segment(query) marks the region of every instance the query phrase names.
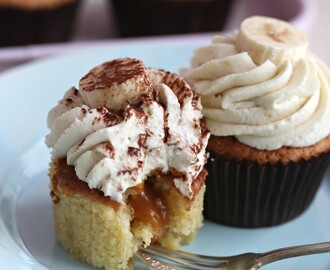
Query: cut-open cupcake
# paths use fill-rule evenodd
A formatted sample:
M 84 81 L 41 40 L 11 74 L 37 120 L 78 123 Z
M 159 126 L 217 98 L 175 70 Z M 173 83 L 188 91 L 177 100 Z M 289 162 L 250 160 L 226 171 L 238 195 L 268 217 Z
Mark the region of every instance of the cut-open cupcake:
M 94 68 L 80 80 L 79 90 L 72 88 L 67 91 L 62 100 L 49 112 L 48 121 L 50 132 L 46 139 L 47 146 L 52 147 L 52 159 L 50 168 L 51 188 L 56 234 L 58 240 L 73 256 L 94 266 L 109 269 L 127 269 L 133 266 L 132 258 L 139 245 L 147 245 L 156 242 L 168 248 L 175 249 L 192 240 L 202 224 L 202 214 L 206 172 L 203 168 L 206 161 L 205 149 L 209 135 L 202 120 L 200 97 L 177 75 L 160 70 L 147 68 L 137 59 L 123 58 L 104 63 Z

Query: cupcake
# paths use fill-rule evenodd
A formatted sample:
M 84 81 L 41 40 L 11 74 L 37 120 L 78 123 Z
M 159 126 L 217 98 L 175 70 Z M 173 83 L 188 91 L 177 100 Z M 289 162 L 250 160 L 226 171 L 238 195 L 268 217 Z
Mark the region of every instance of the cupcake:
M 46 144 L 52 148 L 52 159 L 50 167 L 51 193 L 57 239 L 68 252 L 76 258 L 97 267 L 108 269 L 128 269 L 133 267 L 133 255 L 140 245 L 147 246 L 155 242 L 167 248 L 176 249 L 192 240 L 201 226 L 206 172 L 203 167 L 206 161 L 205 151 L 209 134 L 202 119 L 200 97 L 190 89 L 183 79 L 174 74 L 164 71 L 145 67 L 139 59 L 119 58 L 102 64 L 94 68 L 80 80 L 79 89 L 72 88 L 67 91 L 61 101 L 48 113 L 48 125 L 51 131 L 46 138 Z
M 196 49 L 191 61 L 191 67 L 181 72 L 195 91 L 202 95 L 203 113 L 206 119 L 206 125 L 211 134 L 207 149 L 210 154 L 208 165 L 207 189 L 205 203 L 205 217 L 221 224 L 240 227 L 265 227 L 284 223 L 300 215 L 311 203 L 316 193 L 329 162 L 330 140 L 330 116 L 329 70 L 322 62 L 307 50 L 307 39 L 304 33 L 286 22 L 271 18 L 255 16 L 243 21 L 238 31 L 230 36 L 215 36 L 210 45 Z
M 112 9 L 117 20 L 117 24 L 119 29 L 119 33 L 123 36 L 140 36 L 163 35 L 186 33 L 192 33 L 212 31 L 218 31 L 222 30 L 227 19 L 233 0 L 145 0 L 112 0 Z
M 80 0 L 0 0 L 0 33 L 1 37 L 0 42 L 0 47 L 15 46 L 30 44 L 42 43 L 61 42 L 69 39 L 72 29 L 77 8 Z

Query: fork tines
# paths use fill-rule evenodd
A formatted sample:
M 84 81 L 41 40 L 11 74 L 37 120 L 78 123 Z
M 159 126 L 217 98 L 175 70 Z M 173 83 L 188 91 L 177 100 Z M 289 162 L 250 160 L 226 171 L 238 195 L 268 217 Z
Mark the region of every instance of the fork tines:
M 174 265 L 168 265 L 173 268 L 168 268 L 169 269 L 183 269 L 181 268 L 174 268 L 176 266 L 188 268 L 199 270 L 221 269 L 225 269 L 225 265 L 229 262 L 225 258 L 219 257 L 201 255 L 193 254 L 182 251 L 176 251 L 163 248 L 157 245 L 152 245 L 147 248 L 140 247 L 138 250 L 146 255 L 149 255 L 160 260 L 164 260 L 169 261 L 176 264 Z M 156 269 L 161 269 L 159 268 L 153 268 Z

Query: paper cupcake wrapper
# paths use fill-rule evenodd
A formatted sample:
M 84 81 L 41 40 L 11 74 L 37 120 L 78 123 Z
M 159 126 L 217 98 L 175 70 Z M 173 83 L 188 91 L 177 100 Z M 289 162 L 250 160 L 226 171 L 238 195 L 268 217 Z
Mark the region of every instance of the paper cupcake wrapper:
M 201 32 L 220 31 L 223 27 L 228 17 L 231 5 L 235 1 L 229 0 L 189 1 L 157 0 L 111 0 L 113 5 L 112 9 L 115 13 L 120 34 L 123 36 L 140 36 L 163 35 L 196 32 Z M 134 11 L 128 13 L 128 9 Z
M 37 10 L 26 10 L 15 8 L 0 7 L 0 47 L 14 46 L 30 44 L 58 42 L 68 40 L 72 32 L 75 15 L 77 9 L 80 2 L 79 0 L 58 8 Z
M 262 166 L 257 163 L 250 163 L 243 161 L 227 160 L 221 157 L 215 158 L 211 156 L 206 167 L 209 174 L 206 180 L 207 190 L 206 188 L 204 216 L 208 219 L 226 225 L 238 227 L 248 227 L 252 228 L 261 227 L 267 227 L 280 224 L 293 219 L 301 214 L 311 203 L 319 187 L 325 172 L 330 162 L 330 154 L 323 154 L 322 156 L 309 159 L 308 161 L 303 160 L 299 163 L 291 163 L 287 165 L 279 164 L 274 165 L 268 164 Z

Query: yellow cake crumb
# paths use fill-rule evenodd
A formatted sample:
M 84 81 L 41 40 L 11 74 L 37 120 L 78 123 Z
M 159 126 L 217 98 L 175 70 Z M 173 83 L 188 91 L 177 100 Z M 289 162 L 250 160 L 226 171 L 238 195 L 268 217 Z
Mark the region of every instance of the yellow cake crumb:
M 139 245 L 147 246 L 151 244 L 154 236 L 152 227 L 149 223 L 139 220 L 134 220 L 134 212 L 129 204 L 112 205 L 100 200 L 95 196 L 87 196 L 83 190 L 74 185 L 64 185 L 59 177 L 68 177 L 67 173 L 58 173 L 58 161 L 51 162 L 50 174 L 56 237 L 63 247 L 75 258 L 88 263 L 96 267 L 108 270 L 124 270 L 133 268 L 133 256 Z M 176 249 L 192 240 L 202 225 L 203 198 L 205 190 L 204 182 L 192 202 L 188 202 L 169 181 L 158 179 L 156 183 L 157 187 L 166 191 L 165 197 L 168 215 L 168 224 L 165 233 L 156 241 L 164 247 L 172 249 Z M 76 178 L 71 181 L 79 181 L 78 185 L 88 185 Z

